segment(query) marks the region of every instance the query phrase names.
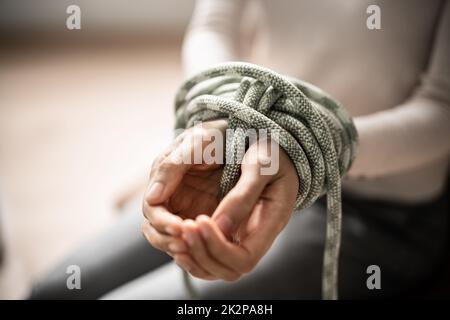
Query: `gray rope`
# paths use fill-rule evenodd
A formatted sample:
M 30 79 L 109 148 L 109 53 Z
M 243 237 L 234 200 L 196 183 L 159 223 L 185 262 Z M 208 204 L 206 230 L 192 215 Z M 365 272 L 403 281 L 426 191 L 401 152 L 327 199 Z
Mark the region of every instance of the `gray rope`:
M 357 145 L 357 133 L 352 120 L 348 113 L 333 99 L 315 86 L 299 80 L 283 76 L 266 68 L 247 63 L 233 62 L 216 66 L 200 73 L 185 82 L 176 94 L 176 128 L 188 128 L 198 121 L 206 121 L 221 118 L 228 118 L 228 126 L 236 132 L 226 143 L 226 152 L 236 159 L 244 139 L 245 129 L 267 129 L 269 133 L 278 132 L 277 142 L 286 152 L 295 166 L 300 182 L 294 209 L 302 209 L 310 206 L 320 195 L 327 194 L 327 215 L 326 238 L 323 266 L 322 293 L 324 299 L 337 299 L 337 281 L 341 226 L 341 177 L 348 171 L 354 158 Z M 220 188 L 222 197 L 236 184 L 240 174 L 240 163 L 235 161 L 231 163 L 225 163 Z

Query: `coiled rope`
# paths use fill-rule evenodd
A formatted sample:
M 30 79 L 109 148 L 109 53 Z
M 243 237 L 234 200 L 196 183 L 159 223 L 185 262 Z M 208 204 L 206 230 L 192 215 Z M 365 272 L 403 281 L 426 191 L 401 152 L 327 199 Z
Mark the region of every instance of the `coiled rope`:
M 337 281 L 341 226 L 341 178 L 349 169 L 356 153 L 357 141 L 357 133 L 351 117 L 336 101 L 315 86 L 299 80 L 280 75 L 273 71 L 253 64 L 238 62 L 233 62 L 219 65 L 204 71 L 187 80 L 177 92 L 175 104 L 177 129 L 191 127 L 198 121 L 206 121 L 227 117 L 229 129 L 234 129 L 234 134 L 226 143 L 226 152 L 236 156 L 246 129 L 266 129 L 269 133 L 277 131 L 277 142 L 286 152 L 295 166 L 300 183 L 296 201 L 295 209 L 302 209 L 310 206 L 317 198 L 326 193 L 327 197 L 327 219 L 322 282 L 322 295 L 324 299 L 337 299 Z M 225 163 L 220 185 L 222 198 L 235 184 L 240 176 L 240 163 Z M 189 285 L 189 291 L 194 289 Z

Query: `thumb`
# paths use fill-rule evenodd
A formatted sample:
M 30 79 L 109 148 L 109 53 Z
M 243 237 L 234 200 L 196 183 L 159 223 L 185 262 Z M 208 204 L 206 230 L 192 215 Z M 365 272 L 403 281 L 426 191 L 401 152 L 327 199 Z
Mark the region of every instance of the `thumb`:
M 225 235 L 229 235 L 233 233 L 245 219 L 249 217 L 253 209 L 265 187 L 271 180 L 273 176 L 260 174 L 262 166 L 258 163 L 248 163 L 244 162 L 241 166 L 241 175 L 237 183 L 222 200 L 219 204 L 212 217 L 216 222 L 221 230 Z

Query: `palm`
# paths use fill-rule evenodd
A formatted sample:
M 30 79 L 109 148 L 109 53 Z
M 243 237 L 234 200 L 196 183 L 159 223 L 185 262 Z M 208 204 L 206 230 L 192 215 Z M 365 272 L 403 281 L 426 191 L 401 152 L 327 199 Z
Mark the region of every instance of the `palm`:
M 200 214 L 205 214 L 211 217 L 219 202 L 218 196 L 219 194 L 219 185 L 222 172 L 222 167 L 214 166 L 195 166 L 191 169 L 190 169 L 184 177 L 174 193 L 169 199 L 168 204 L 169 210 L 183 218 L 189 218 L 193 219 Z
M 238 243 L 244 241 L 247 237 L 261 228 L 263 224 L 270 220 L 269 219 L 268 215 L 270 215 L 273 210 L 280 206 L 274 198 L 273 192 L 275 188 L 268 186 L 263 192 L 254 207 L 251 214 L 241 222 L 237 230 L 232 236 L 234 241 Z M 279 184 L 276 181 L 275 184 Z

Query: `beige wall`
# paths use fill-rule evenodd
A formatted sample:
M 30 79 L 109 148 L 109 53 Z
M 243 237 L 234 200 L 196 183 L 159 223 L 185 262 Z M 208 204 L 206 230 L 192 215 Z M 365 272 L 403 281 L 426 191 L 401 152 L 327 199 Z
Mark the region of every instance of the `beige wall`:
M 109 33 L 120 32 L 160 34 L 181 34 L 187 23 L 195 0 L 63 0 L 1 0 L 0 5 L 0 31 L 14 32 L 18 31 L 32 33 L 53 32 L 65 32 L 66 8 L 72 4 L 80 5 L 82 14 L 82 30 L 90 32 L 102 32 Z
M 172 139 L 174 94 L 181 81 L 180 54 L 181 36 L 191 14 L 193 0 L 77 0 L 0 0 L 0 39 L 4 36 L 25 41 L 0 43 L 0 219 L 0 235 L 6 247 L 5 261 L 0 267 L 0 299 L 22 298 L 26 296 L 33 280 L 42 275 L 81 243 L 114 222 L 118 212 L 117 204 L 135 190 L 140 195 L 146 182 L 151 162 Z M 79 4 L 82 11 L 82 31 L 68 31 L 65 26 L 66 7 L 70 4 Z M 115 40 L 110 44 L 97 38 L 78 46 L 76 41 L 87 35 Z M 123 44 L 122 39 L 132 38 L 133 33 L 150 37 Z

